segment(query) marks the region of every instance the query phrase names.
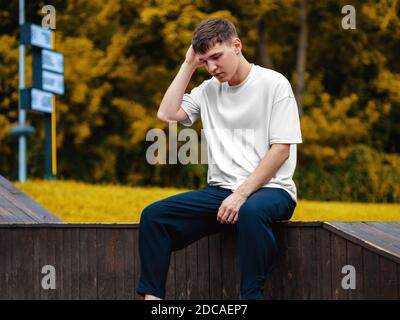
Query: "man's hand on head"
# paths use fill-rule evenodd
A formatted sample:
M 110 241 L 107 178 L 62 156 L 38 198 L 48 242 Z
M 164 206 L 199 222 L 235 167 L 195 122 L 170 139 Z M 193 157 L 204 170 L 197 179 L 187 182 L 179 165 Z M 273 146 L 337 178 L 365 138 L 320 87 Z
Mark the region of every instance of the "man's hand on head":
M 191 66 L 195 69 L 204 64 L 202 62 L 201 63 L 198 56 L 195 52 L 192 45 L 191 44 L 186 54 L 185 62 Z
M 246 202 L 247 198 L 247 196 L 242 193 L 238 192 L 234 192 L 225 199 L 222 203 L 218 211 L 217 218 L 217 220 L 221 223 L 235 224 L 236 223 L 238 219 L 238 215 L 240 207 Z

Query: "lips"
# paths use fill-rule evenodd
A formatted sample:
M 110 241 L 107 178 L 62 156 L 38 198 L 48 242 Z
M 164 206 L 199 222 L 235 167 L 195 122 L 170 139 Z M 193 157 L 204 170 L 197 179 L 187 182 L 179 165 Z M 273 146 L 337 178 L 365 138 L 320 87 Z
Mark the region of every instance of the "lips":
M 222 72 L 219 73 L 214 75 L 214 77 L 218 77 L 224 73 Z

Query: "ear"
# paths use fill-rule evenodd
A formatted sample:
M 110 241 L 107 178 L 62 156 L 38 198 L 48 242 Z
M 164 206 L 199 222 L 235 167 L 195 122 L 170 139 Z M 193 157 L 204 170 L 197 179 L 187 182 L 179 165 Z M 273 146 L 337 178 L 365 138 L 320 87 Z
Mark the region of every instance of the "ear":
M 235 38 L 232 40 L 232 44 L 234 48 L 235 53 L 238 54 L 241 52 L 242 47 L 241 40 L 239 38 Z

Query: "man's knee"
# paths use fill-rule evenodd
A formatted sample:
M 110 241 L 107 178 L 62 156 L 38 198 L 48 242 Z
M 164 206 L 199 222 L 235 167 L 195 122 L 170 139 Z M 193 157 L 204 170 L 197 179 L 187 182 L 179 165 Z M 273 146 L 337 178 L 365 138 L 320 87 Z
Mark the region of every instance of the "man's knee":
M 271 225 L 272 221 L 270 208 L 261 208 L 257 205 L 250 202 L 245 202 L 241 207 L 238 214 L 238 225 L 244 225 L 242 226 L 253 225 L 258 225 L 262 223 Z
M 162 202 L 163 201 L 158 201 L 151 204 L 144 208 L 141 214 L 140 223 L 140 224 L 148 222 L 155 221 L 161 218 L 165 213 L 165 207 Z

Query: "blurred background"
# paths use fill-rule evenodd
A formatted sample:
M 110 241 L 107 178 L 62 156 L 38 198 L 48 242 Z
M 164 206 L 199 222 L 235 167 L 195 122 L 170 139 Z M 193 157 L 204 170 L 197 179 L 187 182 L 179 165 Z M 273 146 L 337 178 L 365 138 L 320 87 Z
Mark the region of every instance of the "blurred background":
M 41 8 L 48 3 L 56 8 L 56 50 L 65 55 L 65 94 L 57 98 L 57 149 L 58 179 L 100 184 L 118 184 L 128 186 L 155 186 L 193 189 L 206 186 L 207 165 L 149 165 L 146 160 L 146 150 L 152 143 L 145 140 L 147 130 L 161 127 L 168 135 L 168 125 L 158 120 L 156 114 L 160 101 L 183 61 L 195 27 L 201 20 L 211 17 L 229 18 L 236 26 L 243 45 L 243 53 L 247 60 L 282 73 L 290 80 L 298 101 L 304 143 L 298 146 L 298 160 L 295 178 L 299 199 L 399 203 L 400 196 L 400 2 L 395 0 L 351 1 L 327 0 L 323 1 L 305 0 L 291 1 L 257 0 L 145 0 L 80 0 L 34 1 L 26 2 L 26 20 L 40 25 L 42 19 Z M 9 133 L 18 120 L 18 0 L 0 1 L 0 175 L 16 181 L 18 173 L 18 142 Z M 28 114 L 28 122 L 38 130 L 28 138 L 28 179 L 43 178 L 44 138 L 43 119 L 41 115 Z M 342 7 L 349 4 L 356 8 L 356 29 L 342 29 Z M 199 69 L 193 77 L 187 91 L 210 77 L 205 69 Z M 31 77 L 29 49 L 27 59 L 27 87 Z M 200 132 L 201 120 L 193 126 Z

